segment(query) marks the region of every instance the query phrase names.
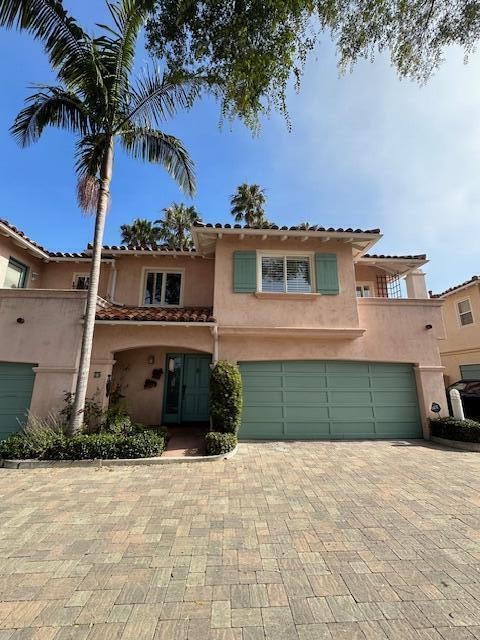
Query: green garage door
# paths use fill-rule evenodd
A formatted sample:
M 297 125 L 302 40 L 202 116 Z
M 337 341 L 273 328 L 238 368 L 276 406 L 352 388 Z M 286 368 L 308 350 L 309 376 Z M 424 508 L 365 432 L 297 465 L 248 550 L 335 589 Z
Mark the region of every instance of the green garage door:
M 329 361 L 279 361 L 275 362 L 249 362 L 240 364 L 244 390 L 244 403 L 240 439 L 351 439 L 372 438 L 422 438 L 414 372 L 412 365 Z
M 470 380 L 468 379 L 475 380 L 480 380 L 480 364 L 471 364 L 469 365 L 460 365 L 460 371 L 462 379 Z
M 11 363 L 0 362 L 0 439 L 3 439 L 12 433 L 19 430 L 20 426 L 25 423 L 25 416 L 30 406 L 31 399 L 35 375 L 33 371 L 34 364 Z

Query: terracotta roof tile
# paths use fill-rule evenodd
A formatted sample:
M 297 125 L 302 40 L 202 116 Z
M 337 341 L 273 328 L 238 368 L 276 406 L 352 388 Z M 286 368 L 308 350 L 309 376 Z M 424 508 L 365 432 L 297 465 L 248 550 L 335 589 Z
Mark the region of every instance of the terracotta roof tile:
M 468 280 L 460 284 L 451 287 L 441 293 L 435 294 L 431 294 L 432 299 L 433 298 L 439 298 L 450 293 L 454 292 L 459 289 L 470 284 L 472 284 L 476 282 L 480 282 L 480 276 L 478 275 L 474 275 L 473 277 Z
M 196 253 L 195 249 L 181 251 L 173 250 L 167 246 L 163 245 L 160 245 L 156 247 L 150 247 L 148 248 L 140 246 L 128 245 L 103 245 L 102 248 L 103 251 L 133 251 L 149 253 L 149 252 L 174 253 L 181 253 L 192 254 Z M 87 250 L 91 251 L 93 247 L 92 244 L 88 243 Z
M 24 240 L 41 251 L 45 253 L 50 254 L 48 250 L 38 243 L 30 238 L 23 232 L 5 219 L 0 219 L 0 223 L 19 236 Z
M 215 319 L 212 314 L 212 308 L 204 307 L 189 307 L 177 308 L 123 306 L 108 303 L 105 305 L 97 305 L 96 320 L 119 321 L 133 321 L 137 322 L 146 321 L 171 322 L 176 322 L 180 323 L 184 322 L 213 323 Z
M 378 228 L 366 230 L 349 228 L 335 228 L 331 227 L 327 228 L 319 225 L 311 225 L 307 228 L 303 228 L 299 226 L 280 226 L 268 223 L 261 225 L 248 226 L 250 225 L 233 224 L 209 223 L 198 222 L 193 225 L 197 228 L 218 229 L 236 229 L 240 230 L 245 229 L 257 229 L 289 231 L 313 231 L 337 233 L 356 233 L 379 234 L 381 230 Z
M 372 254 L 366 254 L 362 257 L 366 258 L 381 259 L 390 259 L 413 260 L 426 260 L 427 258 L 426 254 L 408 255 L 394 255 Z

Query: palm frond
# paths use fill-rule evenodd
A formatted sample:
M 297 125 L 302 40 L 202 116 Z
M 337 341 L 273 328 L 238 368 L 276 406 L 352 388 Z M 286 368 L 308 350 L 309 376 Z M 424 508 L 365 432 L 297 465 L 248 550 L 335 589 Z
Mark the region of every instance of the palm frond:
M 188 153 L 180 140 L 175 137 L 154 129 L 138 127 L 121 133 L 121 141 L 124 148 L 132 157 L 151 163 L 161 164 L 187 195 L 193 196 L 196 189 L 193 163 Z
M 60 0 L 0 0 L 0 26 L 12 27 L 29 32 L 34 38 L 42 41 L 53 67 L 58 70 L 59 77 L 66 80 L 71 73 L 77 76 L 79 69 L 79 63 L 86 53 L 85 43 L 89 40 L 87 35 L 74 19 L 68 14 Z
M 10 130 L 12 134 L 22 146 L 26 146 L 38 140 L 46 126 L 54 126 L 72 131 L 84 135 L 90 130 L 90 114 L 79 96 L 72 92 L 66 91 L 63 87 L 47 86 L 39 85 L 40 91 L 27 98 L 27 106 L 17 116 Z
M 168 117 L 173 117 L 179 109 L 186 109 L 190 107 L 198 96 L 203 82 L 200 78 L 192 77 L 181 80 L 175 80 L 163 74 L 156 68 L 152 70 L 146 70 L 137 78 L 136 85 L 132 87 L 127 97 L 127 103 L 125 107 L 126 116 L 119 126 L 120 129 L 128 120 L 138 127 L 150 127 L 154 124 L 158 125 Z

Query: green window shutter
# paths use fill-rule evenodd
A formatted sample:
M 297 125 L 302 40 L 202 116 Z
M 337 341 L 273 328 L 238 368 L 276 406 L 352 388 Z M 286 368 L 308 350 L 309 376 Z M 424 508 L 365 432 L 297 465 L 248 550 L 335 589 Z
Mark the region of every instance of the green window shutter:
M 316 253 L 315 258 L 316 284 L 316 292 L 327 295 L 335 295 L 339 293 L 338 269 L 337 264 L 337 255 L 333 253 Z
M 257 287 L 256 264 L 256 251 L 234 251 L 233 283 L 234 293 L 252 293 L 256 291 Z

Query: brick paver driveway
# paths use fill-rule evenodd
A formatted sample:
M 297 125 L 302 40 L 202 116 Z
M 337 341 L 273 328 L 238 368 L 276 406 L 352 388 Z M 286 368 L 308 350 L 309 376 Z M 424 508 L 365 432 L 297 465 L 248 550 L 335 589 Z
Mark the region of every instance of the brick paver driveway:
M 84 468 L 25 471 L 0 470 L 0 640 L 176 640 L 209 638 L 219 640 L 358 638 L 399 640 L 480 638 L 480 454 L 455 452 L 413 443 L 404 446 L 394 442 L 333 443 L 243 444 L 237 457 L 225 462 L 154 467 Z

